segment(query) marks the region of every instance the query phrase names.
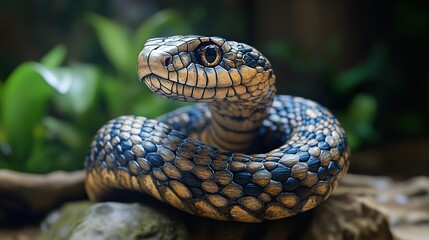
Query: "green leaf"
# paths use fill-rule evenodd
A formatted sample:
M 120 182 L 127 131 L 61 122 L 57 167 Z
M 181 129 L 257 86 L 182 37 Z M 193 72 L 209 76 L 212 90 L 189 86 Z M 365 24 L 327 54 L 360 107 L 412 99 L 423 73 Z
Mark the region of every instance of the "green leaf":
M 55 103 L 59 111 L 66 115 L 72 116 L 76 116 L 81 114 L 88 110 L 90 106 L 94 103 L 96 95 L 97 89 L 98 78 L 99 74 L 97 70 L 94 66 L 90 65 L 82 64 L 75 64 L 70 67 L 58 68 L 53 70 L 58 77 L 63 79 L 67 79 L 69 85 L 66 92 L 60 92 L 54 95 L 55 99 L 54 103 Z
M 108 108 L 107 108 L 109 116 L 118 116 L 123 114 L 127 114 L 128 110 L 125 108 L 126 104 L 126 99 L 128 96 L 126 93 L 126 84 L 113 78 L 109 75 L 103 75 L 103 84 L 101 84 L 101 88 L 103 92 Z
M 132 112 L 138 115 L 144 116 L 150 118 L 156 118 L 162 115 L 179 107 L 189 105 L 189 103 L 174 101 L 169 99 L 163 98 L 154 93 L 150 92 L 146 95 L 150 96 L 141 96 L 139 101 L 138 99 L 133 107 Z
M 135 48 L 134 50 L 136 58 L 137 55 L 142 49 L 145 42 L 150 38 L 157 36 L 164 35 L 162 36 L 176 35 L 181 34 L 179 35 L 191 34 L 191 29 L 189 25 L 186 21 L 184 17 L 177 11 L 173 9 L 166 9 L 156 13 L 147 20 L 141 24 L 138 28 L 134 37 L 134 44 Z
M 70 78 L 68 74 L 62 68 L 48 67 L 43 65 L 39 63 L 32 63 L 33 70 L 34 70 L 33 74 L 38 74 L 42 77 L 45 82 L 59 93 L 64 94 L 68 92 L 72 83 L 72 78 Z
M 8 78 L 4 86 L 2 97 L 0 104 L 0 122 L 5 136 L 12 149 L 14 158 L 18 161 L 24 161 L 31 151 L 34 130 L 44 114 L 49 99 L 54 92 L 66 93 L 69 89 L 70 85 L 70 79 L 61 77 L 55 69 L 49 68 L 37 63 L 23 63 L 16 69 L 12 73 Z
M 7 161 L 10 160 L 11 151 L 9 143 L 7 141 L 5 133 L 3 124 L 1 124 L 2 114 L 2 112 L 0 108 L 0 169 L 2 168 L 6 168 L 11 169 L 9 168 L 13 167 L 8 165 L 12 164 Z M 2 95 L 3 85 L 1 81 L 0 82 L 0 100 L 2 99 Z M 1 107 L 1 103 L 0 106 Z
M 83 139 L 79 131 L 73 124 L 63 121 L 59 119 L 47 116 L 43 118 L 42 122 L 46 129 L 47 137 L 59 141 L 65 145 L 70 149 L 74 150 L 78 150 L 82 148 L 81 144 L 81 139 Z
M 32 136 L 33 127 L 38 123 L 45 111 L 46 105 L 50 95 L 52 94 L 53 90 L 45 80 L 42 75 L 38 70 L 35 63 L 25 63 L 16 69 L 7 79 L 4 87 L 0 110 L 1 124 L 7 140 L 12 148 L 14 157 L 19 161 L 24 161 L 31 150 Z
M 374 97 L 371 96 L 366 94 L 359 94 L 354 97 L 348 109 L 349 118 L 350 118 L 356 123 L 367 123 L 371 124 L 372 123 L 376 113 L 377 107 L 377 102 Z
M 366 60 L 361 64 L 346 71 L 341 74 L 334 80 L 333 85 L 334 91 L 339 94 L 344 95 L 348 94 L 352 90 L 358 86 L 366 81 L 370 80 L 380 73 L 383 68 L 385 62 L 387 57 L 387 53 L 386 46 L 382 44 L 377 44 L 379 45 L 374 46 L 370 54 Z
M 63 62 L 66 56 L 67 50 L 65 46 L 61 45 L 58 45 L 55 47 L 40 60 L 40 62 L 44 65 L 48 67 L 56 67 L 60 66 Z
M 3 126 L 0 124 L 0 144 L 5 141 L 3 130 L 2 131 Z M 0 100 L 4 99 L 3 98 L 3 83 L 4 82 L 0 81 Z M 0 110 L 0 122 L 1 124 L 2 114 L 1 108 Z M 0 108 L 2 104 L 0 102 Z M 1 149 L 0 152 L 1 154 Z
M 374 97 L 366 94 L 357 94 L 353 99 L 348 108 L 346 112 L 342 114 L 338 114 L 338 118 L 343 125 L 346 130 L 352 151 L 356 149 L 364 142 L 372 143 L 378 140 L 379 136 L 378 132 L 373 128 L 373 122 L 377 112 L 377 102 Z
M 129 73 L 130 69 L 135 67 L 136 56 L 137 53 L 133 53 L 131 47 L 131 35 L 129 30 L 123 26 L 109 19 L 97 14 L 88 14 L 86 18 L 88 23 L 95 29 L 98 39 L 104 52 L 109 60 L 118 71 L 125 73 Z
M 25 166 L 24 171 L 28 172 L 39 173 L 45 173 L 56 170 L 60 169 L 65 171 L 78 169 L 82 165 L 82 161 L 77 161 L 76 155 L 71 152 L 67 147 L 54 141 L 39 141 L 35 143 L 33 152 L 31 156 L 28 160 L 24 165 Z
M 17 170 L 21 170 L 20 167 L 20 165 L 8 162 L 5 161 L 0 158 L 0 169 L 6 169 Z

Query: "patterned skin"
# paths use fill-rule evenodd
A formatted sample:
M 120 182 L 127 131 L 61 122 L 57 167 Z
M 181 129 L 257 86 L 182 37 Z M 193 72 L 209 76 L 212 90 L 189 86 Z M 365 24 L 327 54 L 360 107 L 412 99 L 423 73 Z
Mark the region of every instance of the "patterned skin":
M 185 212 L 214 219 L 247 222 L 257 222 L 288 217 L 315 207 L 331 193 L 348 168 L 349 151 L 344 130 L 332 114 L 325 108 L 310 100 L 285 95 L 275 96 L 275 77 L 269 61 L 257 50 L 248 45 L 215 37 L 205 37 L 192 35 L 152 39 L 148 41 L 139 56 L 138 74 L 141 80 L 153 91 L 161 96 L 181 101 L 204 102 L 173 111 L 155 120 L 134 116 L 123 116 L 112 120 L 100 129 L 94 138 L 85 162 L 87 172 L 86 189 L 90 198 L 95 201 L 105 199 L 113 189 L 120 189 L 144 192 Z

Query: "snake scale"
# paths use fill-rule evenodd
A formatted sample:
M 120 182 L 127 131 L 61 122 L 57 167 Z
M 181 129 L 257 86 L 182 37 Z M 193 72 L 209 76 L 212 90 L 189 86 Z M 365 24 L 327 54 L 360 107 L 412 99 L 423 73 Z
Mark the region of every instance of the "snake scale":
M 219 220 L 228 220 L 244 222 L 258 222 L 288 217 L 315 207 L 330 195 L 348 168 L 349 150 L 345 133 L 337 120 L 326 108 L 310 100 L 286 95 L 275 96 L 275 77 L 270 63 L 258 50 L 246 44 L 215 37 L 189 35 L 149 39 L 138 57 L 138 76 L 156 94 L 174 100 L 200 103 L 180 108 L 154 120 L 136 116 L 122 116 L 110 121 L 97 132 L 91 145 L 85 163 L 87 173 L 86 188 L 89 198 L 95 201 L 103 200 L 114 189 L 144 192 L 187 213 Z

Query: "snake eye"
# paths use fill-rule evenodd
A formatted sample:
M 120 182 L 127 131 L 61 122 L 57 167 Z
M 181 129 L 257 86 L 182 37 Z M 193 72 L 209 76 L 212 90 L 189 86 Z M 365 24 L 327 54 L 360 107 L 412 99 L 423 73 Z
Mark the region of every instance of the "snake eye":
M 207 67 L 211 67 L 219 64 L 221 59 L 221 54 L 220 50 L 218 46 L 213 44 L 212 44 L 201 47 L 197 50 L 197 54 L 199 62 L 203 65 Z

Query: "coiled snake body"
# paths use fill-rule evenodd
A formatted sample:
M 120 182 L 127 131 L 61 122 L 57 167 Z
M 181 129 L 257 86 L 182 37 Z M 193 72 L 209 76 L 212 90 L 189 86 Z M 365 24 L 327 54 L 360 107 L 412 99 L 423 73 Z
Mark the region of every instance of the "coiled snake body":
M 286 96 L 275 96 L 275 77 L 269 61 L 258 51 L 250 46 L 216 37 L 205 37 L 192 35 L 149 39 L 139 56 L 138 69 L 139 78 L 154 92 L 165 97 L 181 101 L 204 102 L 176 110 L 155 120 L 134 116 L 123 116 L 110 121 L 98 131 L 91 145 L 85 164 L 87 172 L 86 189 L 91 200 L 102 200 L 113 188 L 144 192 L 185 212 L 214 219 L 253 222 L 285 218 L 313 208 L 329 196 L 347 170 L 349 152 L 344 131 L 333 115 L 325 108 L 315 102 L 298 97 Z

